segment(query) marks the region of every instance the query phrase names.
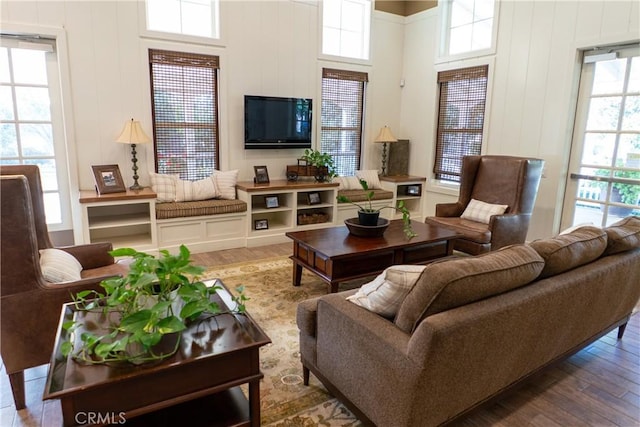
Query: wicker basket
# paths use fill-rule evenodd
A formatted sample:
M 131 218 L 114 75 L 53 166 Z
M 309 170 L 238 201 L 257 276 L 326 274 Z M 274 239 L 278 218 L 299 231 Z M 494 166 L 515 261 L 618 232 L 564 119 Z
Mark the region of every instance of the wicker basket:
M 324 223 L 329 221 L 329 215 L 323 212 L 315 212 L 313 213 L 298 214 L 297 219 L 298 225 L 304 225 Z

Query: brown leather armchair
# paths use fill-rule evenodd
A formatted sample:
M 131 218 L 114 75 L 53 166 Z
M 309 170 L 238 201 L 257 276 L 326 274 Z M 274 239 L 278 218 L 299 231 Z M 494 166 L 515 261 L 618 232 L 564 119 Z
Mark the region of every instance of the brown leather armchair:
M 525 242 L 542 172 L 544 161 L 539 159 L 505 156 L 488 155 L 484 156 L 464 156 L 462 166 L 459 198 L 456 203 L 436 204 L 436 217 L 426 217 L 425 222 L 446 227 L 459 233 L 463 236 L 455 241 L 454 249 L 474 255 L 498 249 L 508 245 Z M 504 214 L 491 216 L 488 224 L 460 218 L 472 198 L 491 204 L 499 204 L 508 206 Z
M 52 353 L 56 330 L 61 313 L 62 304 L 71 301 L 71 295 L 85 289 L 103 290 L 98 284 L 106 278 L 127 273 L 126 264 L 114 263 L 114 258 L 108 253 L 112 248 L 110 242 L 57 248 L 67 251 L 75 256 L 83 267 L 82 279 L 76 282 L 50 283 L 43 278 L 39 262 L 39 250 L 52 247 L 47 229 L 39 170 L 37 166 L 17 165 L 4 166 L 0 166 L 0 236 L 1 240 L 0 253 L 0 353 L 10 380 L 16 409 L 25 408 L 24 369 L 48 363 Z

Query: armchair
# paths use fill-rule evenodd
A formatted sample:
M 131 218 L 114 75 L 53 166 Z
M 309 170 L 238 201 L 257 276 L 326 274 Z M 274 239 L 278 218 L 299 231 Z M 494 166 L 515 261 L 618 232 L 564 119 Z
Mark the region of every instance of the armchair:
M 425 222 L 455 230 L 463 236 L 454 242 L 454 249 L 475 255 L 497 249 L 511 244 L 524 243 L 528 230 L 541 176 L 544 161 L 539 159 L 505 156 L 487 155 L 483 156 L 464 156 L 462 165 L 459 197 L 457 203 L 436 204 L 436 216 L 425 218 Z M 504 214 L 491 216 L 487 223 L 460 218 L 472 199 L 492 204 L 508 205 Z
M 53 349 L 56 328 L 60 317 L 62 304 L 71 301 L 71 295 L 85 289 L 101 290 L 99 283 L 106 278 L 126 273 L 127 265 L 116 263 L 108 252 L 113 246 L 109 243 L 100 243 L 57 248 L 72 254 L 82 264 L 81 280 L 72 282 L 52 283 L 46 281 L 41 271 L 39 250 L 52 248 L 47 229 L 39 170 L 37 166 L 17 165 L 4 166 L 0 167 L 0 308 L 0 353 L 9 378 L 16 409 L 23 409 L 25 405 L 24 370 L 33 367 L 48 363 Z

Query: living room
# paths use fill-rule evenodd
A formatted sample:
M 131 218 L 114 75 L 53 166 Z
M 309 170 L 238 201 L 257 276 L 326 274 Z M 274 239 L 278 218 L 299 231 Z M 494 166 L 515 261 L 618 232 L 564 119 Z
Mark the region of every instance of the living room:
M 313 98 L 316 111 L 313 124 L 313 147 L 319 147 L 322 70 L 327 67 L 367 73 L 360 169 L 379 169 L 382 160 L 381 145 L 372 143 L 382 127 L 389 126 L 397 138 L 410 140 L 409 174 L 425 177 L 423 216 L 434 214 L 437 203 L 455 201 L 458 187 L 434 179 L 433 170 L 438 108 L 438 75 L 440 71 L 487 64 L 489 73 L 483 135 L 482 154 L 498 154 L 542 158 L 545 163 L 527 241 L 550 236 L 571 225 L 574 218 L 566 215 L 565 191 L 572 187 L 570 161 L 584 52 L 605 46 L 623 46 L 640 40 L 639 4 L 633 1 L 502 1 L 496 10 L 494 46 L 490 54 L 460 59 L 439 56 L 440 7 L 428 2 L 411 2 L 416 9 L 378 1 L 371 12 L 370 60 L 346 60 L 321 54 L 321 3 L 314 0 L 220 1 L 220 38 L 204 44 L 182 36 L 153 34 L 145 29 L 144 1 L 33 1 L 3 0 L 0 6 L 2 32 L 38 34 L 55 37 L 60 81 L 60 129 L 63 151 L 56 154 L 65 187 L 60 188 L 63 204 L 60 223 L 50 225 L 55 243 L 66 244 L 82 241 L 82 207 L 78 201 L 79 190 L 94 190 L 95 183 L 91 165 L 118 165 L 128 187 L 133 181 L 130 146 L 115 142 L 125 122 L 138 119 L 147 134 L 152 134 L 153 124 L 148 49 L 163 49 L 219 56 L 219 170 L 239 170 L 238 181 L 252 181 L 256 164 L 267 166 L 271 179 L 284 179 L 287 165 L 295 164 L 303 149 L 244 150 L 243 101 L 245 95 Z M 137 148 L 140 185 L 150 186 L 150 173 L 155 171 L 154 144 L 140 144 Z

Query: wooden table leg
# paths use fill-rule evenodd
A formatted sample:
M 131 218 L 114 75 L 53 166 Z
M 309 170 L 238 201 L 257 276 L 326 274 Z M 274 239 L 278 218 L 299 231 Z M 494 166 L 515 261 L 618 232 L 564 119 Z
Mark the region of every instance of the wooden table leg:
M 295 262 L 293 262 L 293 266 L 292 277 L 293 286 L 300 286 L 301 284 L 302 268 L 302 266 Z
M 251 424 L 254 427 L 260 427 L 261 423 L 260 415 L 260 385 L 259 381 L 250 381 L 249 384 L 249 404 Z
M 330 289 L 330 293 L 337 293 L 339 288 L 339 283 L 337 282 L 331 282 L 329 283 Z

